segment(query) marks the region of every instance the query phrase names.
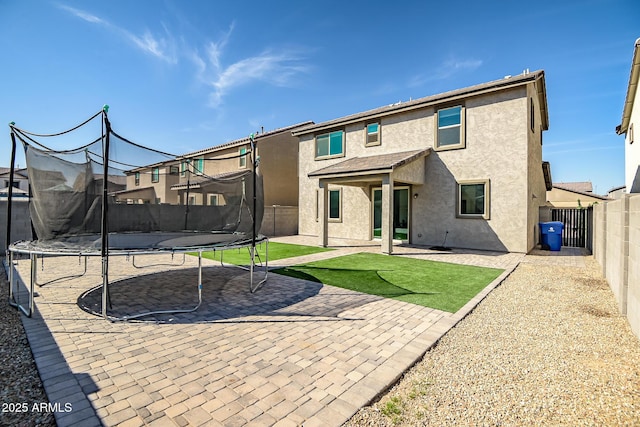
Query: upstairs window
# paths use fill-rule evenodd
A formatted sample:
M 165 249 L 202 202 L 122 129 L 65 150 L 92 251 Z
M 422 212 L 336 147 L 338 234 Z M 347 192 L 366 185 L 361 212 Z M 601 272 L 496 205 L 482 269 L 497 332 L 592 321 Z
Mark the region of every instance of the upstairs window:
M 344 132 L 341 130 L 316 136 L 316 159 L 344 156 Z
M 246 168 L 247 164 L 247 148 L 245 147 L 241 147 L 239 153 L 240 154 L 239 161 L 239 168 Z
M 180 165 L 180 174 L 182 177 L 186 176 L 186 171 L 187 173 L 188 169 L 189 160 L 182 160 L 181 164 Z
M 380 126 L 377 122 L 375 123 L 370 123 L 366 125 L 366 136 L 365 145 L 370 146 L 381 145 L 380 136 Z
M 178 175 L 179 171 L 179 167 L 177 166 L 170 166 L 170 175 Z
M 461 148 L 465 148 L 464 133 L 464 109 L 462 105 L 438 110 L 436 114 L 437 128 L 435 148 L 441 150 Z
M 194 173 L 198 175 L 200 175 L 204 173 L 204 158 L 200 157 L 202 158 L 195 159 L 194 162 Z
M 156 183 L 159 182 L 159 177 L 160 173 L 159 171 L 159 167 L 154 167 L 152 170 L 152 175 L 151 179 L 152 183 Z
M 139 186 L 140 184 L 140 172 L 135 172 L 134 178 L 135 182 L 135 186 Z

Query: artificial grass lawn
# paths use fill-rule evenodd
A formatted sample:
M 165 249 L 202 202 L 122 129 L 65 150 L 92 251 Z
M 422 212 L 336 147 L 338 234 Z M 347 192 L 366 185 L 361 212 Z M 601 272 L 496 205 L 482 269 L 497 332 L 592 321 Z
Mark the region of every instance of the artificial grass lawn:
M 274 242 L 269 242 L 268 251 L 268 257 L 269 261 L 294 257 L 333 250 L 328 248 L 290 244 Z M 224 263 L 239 265 L 246 265 L 250 264 L 250 256 L 249 251 L 245 248 L 234 250 L 225 250 L 222 259 Z M 202 256 L 205 258 L 220 261 L 221 251 L 203 252 Z M 266 244 L 262 243 L 256 246 L 257 252 L 263 262 L 265 257 Z M 255 261 L 258 262 L 258 257 Z
M 325 284 L 412 303 L 453 313 L 457 311 L 486 286 L 500 275 L 505 270 L 447 263 L 370 253 L 358 253 L 335 258 L 272 270 L 276 273 L 318 282 Z

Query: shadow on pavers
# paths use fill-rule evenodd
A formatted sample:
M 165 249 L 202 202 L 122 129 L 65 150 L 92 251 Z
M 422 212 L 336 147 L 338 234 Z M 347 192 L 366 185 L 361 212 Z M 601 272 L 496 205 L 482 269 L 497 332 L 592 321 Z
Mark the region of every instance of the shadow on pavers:
M 255 293 L 249 291 L 249 273 L 237 267 L 203 267 L 202 284 L 202 303 L 197 310 L 187 313 L 159 313 L 135 319 L 144 322 L 176 323 L 217 322 L 228 320 L 240 321 L 244 318 L 258 316 L 262 317 L 250 321 L 296 321 L 349 320 L 338 316 L 343 312 L 380 299 L 381 297 L 350 292 L 330 287 L 321 292 L 325 285 L 311 281 L 295 279 L 269 272 L 268 281 Z M 114 282 L 109 285 L 110 305 L 108 314 L 118 318 L 124 318 L 141 313 L 177 310 L 189 310 L 198 306 L 198 268 L 191 268 L 137 276 Z M 80 295 L 77 301 L 80 308 L 95 315 L 100 315 L 102 304 L 102 287 L 98 286 Z M 256 272 L 253 280 L 260 280 L 265 272 Z

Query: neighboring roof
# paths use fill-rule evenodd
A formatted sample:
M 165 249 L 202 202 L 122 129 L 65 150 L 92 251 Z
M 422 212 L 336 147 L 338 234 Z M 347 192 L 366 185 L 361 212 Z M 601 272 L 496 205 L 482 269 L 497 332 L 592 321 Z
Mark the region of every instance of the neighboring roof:
M 232 171 L 219 174 L 213 176 L 201 175 L 197 175 L 190 179 L 188 184 L 189 188 L 201 188 L 207 185 L 202 185 L 213 181 L 228 178 L 233 178 L 239 175 L 245 174 L 248 171 L 244 170 L 239 171 Z M 187 189 L 187 182 L 175 184 L 170 187 L 171 190 L 178 190 Z
M 306 126 L 292 132 L 294 136 L 298 136 L 347 124 L 359 122 L 393 114 L 405 112 L 448 101 L 466 98 L 477 95 L 520 86 L 535 81 L 539 81 L 538 94 L 541 110 L 543 130 L 547 130 L 549 125 L 545 82 L 543 70 L 528 72 L 515 76 L 508 76 L 502 79 L 426 97 L 402 103 L 398 103 L 355 114 L 332 120 Z
M 632 59 L 630 75 L 623 111 L 621 124 L 616 127 L 616 131 L 619 135 L 627 132 L 630 123 L 631 115 L 640 77 L 640 37 L 635 42 L 634 47 L 634 51 Z
M 155 187 L 151 186 L 147 186 L 149 187 L 137 187 L 130 189 L 121 190 L 112 192 L 111 194 L 118 195 L 128 194 L 133 193 L 138 193 L 136 192 L 144 193 L 148 192 L 155 193 Z
M 614 187 L 609 190 L 608 193 L 612 193 L 612 192 L 626 189 L 626 185 L 622 185 L 620 186 Z
M 592 193 L 593 189 L 592 183 L 587 181 L 588 182 L 559 182 L 554 184 L 554 187 L 556 187 L 572 191 L 587 193 Z
M 419 158 L 430 154 L 431 148 L 426 149 L 370 156 L 350 158 L 341 162 L 315 171 L 308 174 L 309 177 L 324 177 L 349 176 L 367 174 L 388 173 L 401 166 L 411 162 Z
M 14 178 L 17 174 L 18 175 L 26 179 L 28 179 L 28 172 L 26 168 L 20 168 L 14 170 Z M 5 175 L 3 174 L 9 175 L 11 169 L 7 167 L 0 167 L 0 175 Z
M 573 190 L 555 185 L 553 185 L 553 188 L 556 189 L 584 196 L 598 199 L 603 200 L 610 200 L 608 196 L 603 196 L 588 192 L 585 192 Z
M 178 157 L 179 159 L 206 154 L 238 146 L 246 145 L 250 141 L 250 137 L 246 137 L 244 138 L 235 140 L 215 146 L 184 154 Z M 261 139 L 281 133 L 288 132 L 298 128 L 308 126 L 314 124 L 313 120 L 304 122 L 277 129 L 263 133 L 260 133 L 254 136 L 254 141 L 258 142 Z

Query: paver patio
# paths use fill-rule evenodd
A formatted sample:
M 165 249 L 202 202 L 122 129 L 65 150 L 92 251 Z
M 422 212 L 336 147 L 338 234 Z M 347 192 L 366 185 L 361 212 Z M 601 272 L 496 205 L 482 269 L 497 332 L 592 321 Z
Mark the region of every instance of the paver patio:
M 505 272 L 456 314 L 273 274 L 258 292 L 251 294 L 248 289 L 249 272 L 233 267 L 222 267 L 213 261 L 203 260 L 203 304 L 196 312 L 145 318 L 135 322 L 109 322 L 88 312 L 100 307 L 100 258 L 89 259 L 87 275 L 37 288 L 36 313 L 23 321 L 50 402 L 71 405 L 72 411 L 56 413 L 58 425 L 245 425 L 340 425 L 358 410 L 388 388 L 437 341 L 515 268 L 525 255 L 454 250 L 446 253 L 411 247 L 396 247 L 396 253 L 431 259 L 505 268 Z M 114 314 L 132 314 L 142 310 L 194 306 L 197 302 L 197 257 L 187 257 L 184 265 L 176 267 L 153 266 L 139 270 L 125 256 L 110 259 L 111 295 Z M 46 258 L 42 271 L 38 266 L 39 283 L 82 269 L 76 257 Z M 295 260 L 282 260 L 273 264 L 284 265 L 360 251 L 379 251 L 372 243 L 352 242 L 347 247 Z M 136 258 L 136 264 L 171 261 L 167 254 Z M 579 258 L 542 254 L 527 257 L 541 262 Z M 29 278 L 29 261 L 19 261 L 20 276 Z M 302 236 L 277 240 L 307 244 Z

